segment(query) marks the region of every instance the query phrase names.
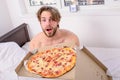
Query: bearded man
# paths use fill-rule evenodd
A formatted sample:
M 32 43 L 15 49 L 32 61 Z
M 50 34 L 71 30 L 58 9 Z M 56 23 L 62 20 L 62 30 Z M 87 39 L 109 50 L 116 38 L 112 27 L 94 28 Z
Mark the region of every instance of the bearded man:
M 39 49 L 40 47 L 47 46 L 55 45 L 60 43 L 69 42 L 73 41 L 76 45 L 76 46 L 80 46 L 79 40 L 77 36 L 72 32 L 64 29 L 60 29 L 59 24 L 61 17 L 60 13 L 59 12 L 56 8 L 49 6 L 44 6 L 40 8 L 37 13 L 37 17 L 39 21 L 43 32 L 38 33 L 30 42 L 29 48 L 30 46 L 30 51 L 32 51 L 36 49 Z

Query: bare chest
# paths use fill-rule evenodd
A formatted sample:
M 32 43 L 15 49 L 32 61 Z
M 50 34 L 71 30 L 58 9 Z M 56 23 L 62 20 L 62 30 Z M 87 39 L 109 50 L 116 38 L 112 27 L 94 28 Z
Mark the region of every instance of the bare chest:
M 65 39 L 61 39 L 57 40 L 53 40 L 53 41 L 46 40 L 42 42 L 41 41 L 41 46 L 49 46 L 58 44 L 66 42 L 65 41 Z

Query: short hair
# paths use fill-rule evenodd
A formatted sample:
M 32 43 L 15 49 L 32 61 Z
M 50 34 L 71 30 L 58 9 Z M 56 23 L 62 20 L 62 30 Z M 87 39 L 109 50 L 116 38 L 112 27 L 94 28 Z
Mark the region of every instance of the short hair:
M 40 22 L 41 20 L 41 14 L 43 11 L 47 11 L 51 13 L 52 17 L 52 18 L 54 21 L 58 21 L 59 22 L 61 18 L 61 16 L 59 12 L 56 8 L 49 6 L 43 6 L 38 10 L 37 15 L 37 17 Z

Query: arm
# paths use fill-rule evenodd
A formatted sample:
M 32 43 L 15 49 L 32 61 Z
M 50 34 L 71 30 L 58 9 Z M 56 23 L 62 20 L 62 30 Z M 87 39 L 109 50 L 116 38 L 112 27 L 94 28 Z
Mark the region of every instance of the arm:
M 75 39 L 75 43 L 79 48 L 80 46 L 79 37 L 78 39 L 77 35 Z
M 80 44 L 78 36 L 77 37 L 74 33 L 74 35 L 72 35 L 70 39 L 74 41 L 76 46 L 79 47 L 80 47 Z
M 35 46 L 34 45 L 33 40 L 31 40 L 29 44 L 29 47 L 30 51 L 33 51 Z
M 33 37 L 29 44 L 30 51 L 33 51 L 37 49 L 41 46 L 40 41 L 41 41 L 41 37 L 40 34 L 37 34 L 37 35 Z
M 70 41 L 74 41 L 76 45 L 76 46 L 80 47 L 80 44 L 78 36 L 72 32 L 68 31 L 69 30 L 64 30 L 64 33 L 66 34 L 64 34 L 67 40 Z

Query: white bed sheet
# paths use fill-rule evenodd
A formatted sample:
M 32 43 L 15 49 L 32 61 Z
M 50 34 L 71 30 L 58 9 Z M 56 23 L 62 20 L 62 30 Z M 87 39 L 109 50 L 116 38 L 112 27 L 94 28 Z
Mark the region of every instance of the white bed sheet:
M 0 43 L 0 80 L 17 80 L 18 78 L 16 72 L 15 74 L 15 69 L 17 66 L 19 64 L 26 54 L 27 53 L 14 42 L 7 42 L 5 43 Z
M 97 59 L 98 57 L 98 61 L 99 60 L 108 68 L 107 73 L 107 75 L 112 76 L 113 80 L 120 80 L 120 48 L 103 48 L 91 47 L 87 47 L 87 48 Z
M 27 53 L 30 51 L 29 48 L 29 42 L 26 42 L 21 48 Z

